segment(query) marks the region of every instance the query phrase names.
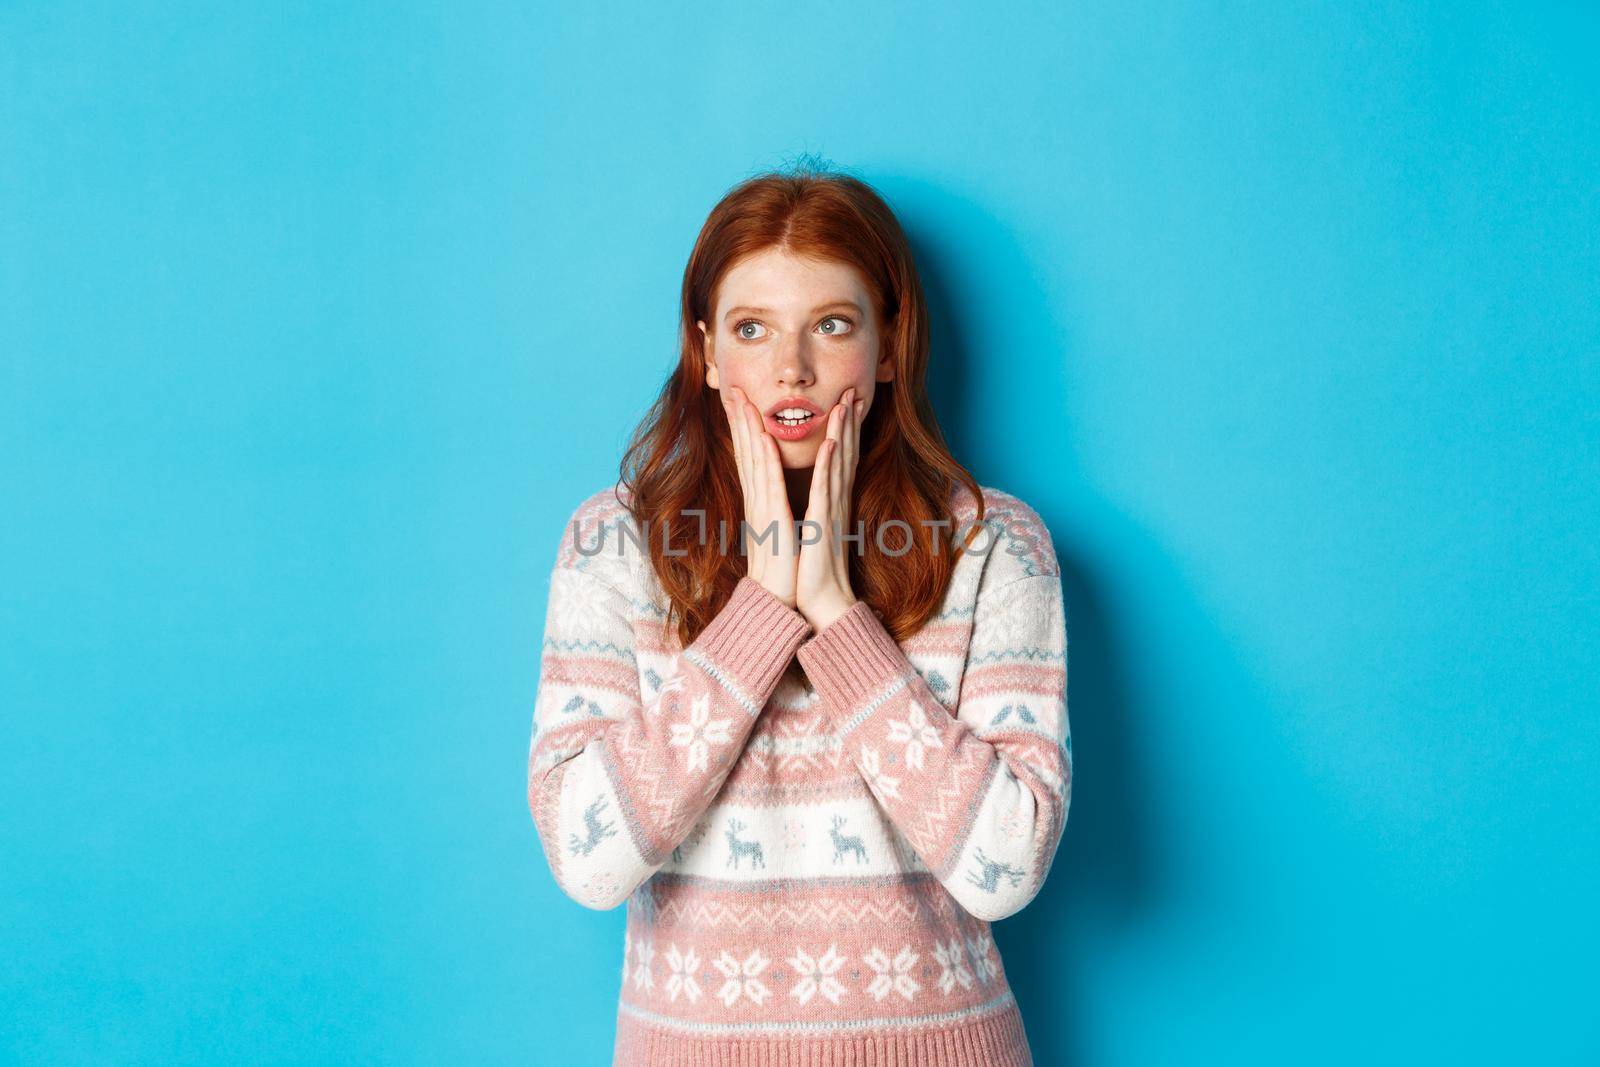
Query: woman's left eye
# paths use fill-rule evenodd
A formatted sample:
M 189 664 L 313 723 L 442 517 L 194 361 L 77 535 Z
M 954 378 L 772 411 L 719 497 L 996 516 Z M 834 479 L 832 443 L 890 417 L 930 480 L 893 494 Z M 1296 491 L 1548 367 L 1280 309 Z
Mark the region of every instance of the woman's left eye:
M 850 332 L 853 327 L 853 323 L 849 319 L 842 316 L 831 316 L 827 319 L 823 320 L 823 326 L 831 322 L 844 324 L 844 329 L 835 328 L 823 331 L 830 335 L 840 335 Z

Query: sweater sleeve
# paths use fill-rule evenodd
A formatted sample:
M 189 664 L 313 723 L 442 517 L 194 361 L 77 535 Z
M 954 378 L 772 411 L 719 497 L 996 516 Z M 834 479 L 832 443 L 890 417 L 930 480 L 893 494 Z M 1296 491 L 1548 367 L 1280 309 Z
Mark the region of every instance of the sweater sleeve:
M 630 600 L 606 578 L 558 561 L 552 576 L 528 764 L 528 804 L 550 868 L 562 890 L 584 906 L 604 910 L 622 902 L 666 861 L 716 795 L 810 624 L 752 578 L 742 577 L 728 602 L 696 639 L 670 660 L 658 685 L 651 672 L 651 694 L 642 691 Z
M 942 704 L 871 608 L 861 600 L 799 647 L 798 655 L 846 749 L 884 811 L 930 871 L 968 912 L 989 922 L 1016 913 L 1036 895 L 1053 860 L 1070 804 L 1072 762 L 1066 700 L 1066 617 L 1059 572 L 1053 569 L 979 590 L 965 671 L 953 715 Z

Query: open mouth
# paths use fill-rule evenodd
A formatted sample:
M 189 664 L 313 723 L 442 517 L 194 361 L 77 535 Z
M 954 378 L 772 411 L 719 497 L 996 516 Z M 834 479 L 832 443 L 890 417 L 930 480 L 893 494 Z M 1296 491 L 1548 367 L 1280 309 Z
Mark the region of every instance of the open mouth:
M 777 409 L 765 415 L 765 422 L 770 432 L 780 440 L 793 442 L 803 440 L 816 432 L 821 423 L 825 421 L 826 415 L 801 398 L 786 398 Z

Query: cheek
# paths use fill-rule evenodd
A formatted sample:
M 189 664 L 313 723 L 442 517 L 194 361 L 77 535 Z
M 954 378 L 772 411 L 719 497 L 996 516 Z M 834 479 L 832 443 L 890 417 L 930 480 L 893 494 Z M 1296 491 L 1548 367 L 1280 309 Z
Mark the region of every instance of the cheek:
M 878 346 L 872 337 L 864 337 L 845 343 L 840 343 L 834 354 L 832 365 L 838 378 L 853 381 L 860 381 L 871 377 L 874 372 Z
M 863 388 L 875 380 L 877 359 L 875 351 L 864 346 L 861 350 L 855 353 L 851 362 L 848 376 L 850 381 Z
M 733 361 L 719 365 L 720 387 L 725 388 L 730 386 L 737 387 L 748 393 L 754 377 L 747 362 L 743 361 Z

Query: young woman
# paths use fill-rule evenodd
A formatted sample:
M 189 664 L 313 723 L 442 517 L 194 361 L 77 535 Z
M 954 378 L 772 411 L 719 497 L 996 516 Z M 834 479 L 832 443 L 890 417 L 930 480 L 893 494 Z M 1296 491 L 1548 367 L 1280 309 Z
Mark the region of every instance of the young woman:
M 1066 699 L 1066 631 L 1060 572 L 1050 535 L 1035 512 L 1011 494 L 981 486 L 946 451 L 925 392 L 928 320 L 909 246 L 891 211 L 869 186 L 846 175 L 807 171 L 759 176 L 735 187 L 712 211 L 690 256 L 682 291 L 681 360 L 625 454 L 621 479 L 584 500 L 573 513 L 552 574 L 529 764 L 528 801 L 550 867 L 565 893 L 593 909 L 628 903 L 615 1064 L 1010 1066 L 1032 1063 L 1021 1020 L 988 926 L 1030 902 L 1049 870 L 1069 808 L 1072 765 Z

